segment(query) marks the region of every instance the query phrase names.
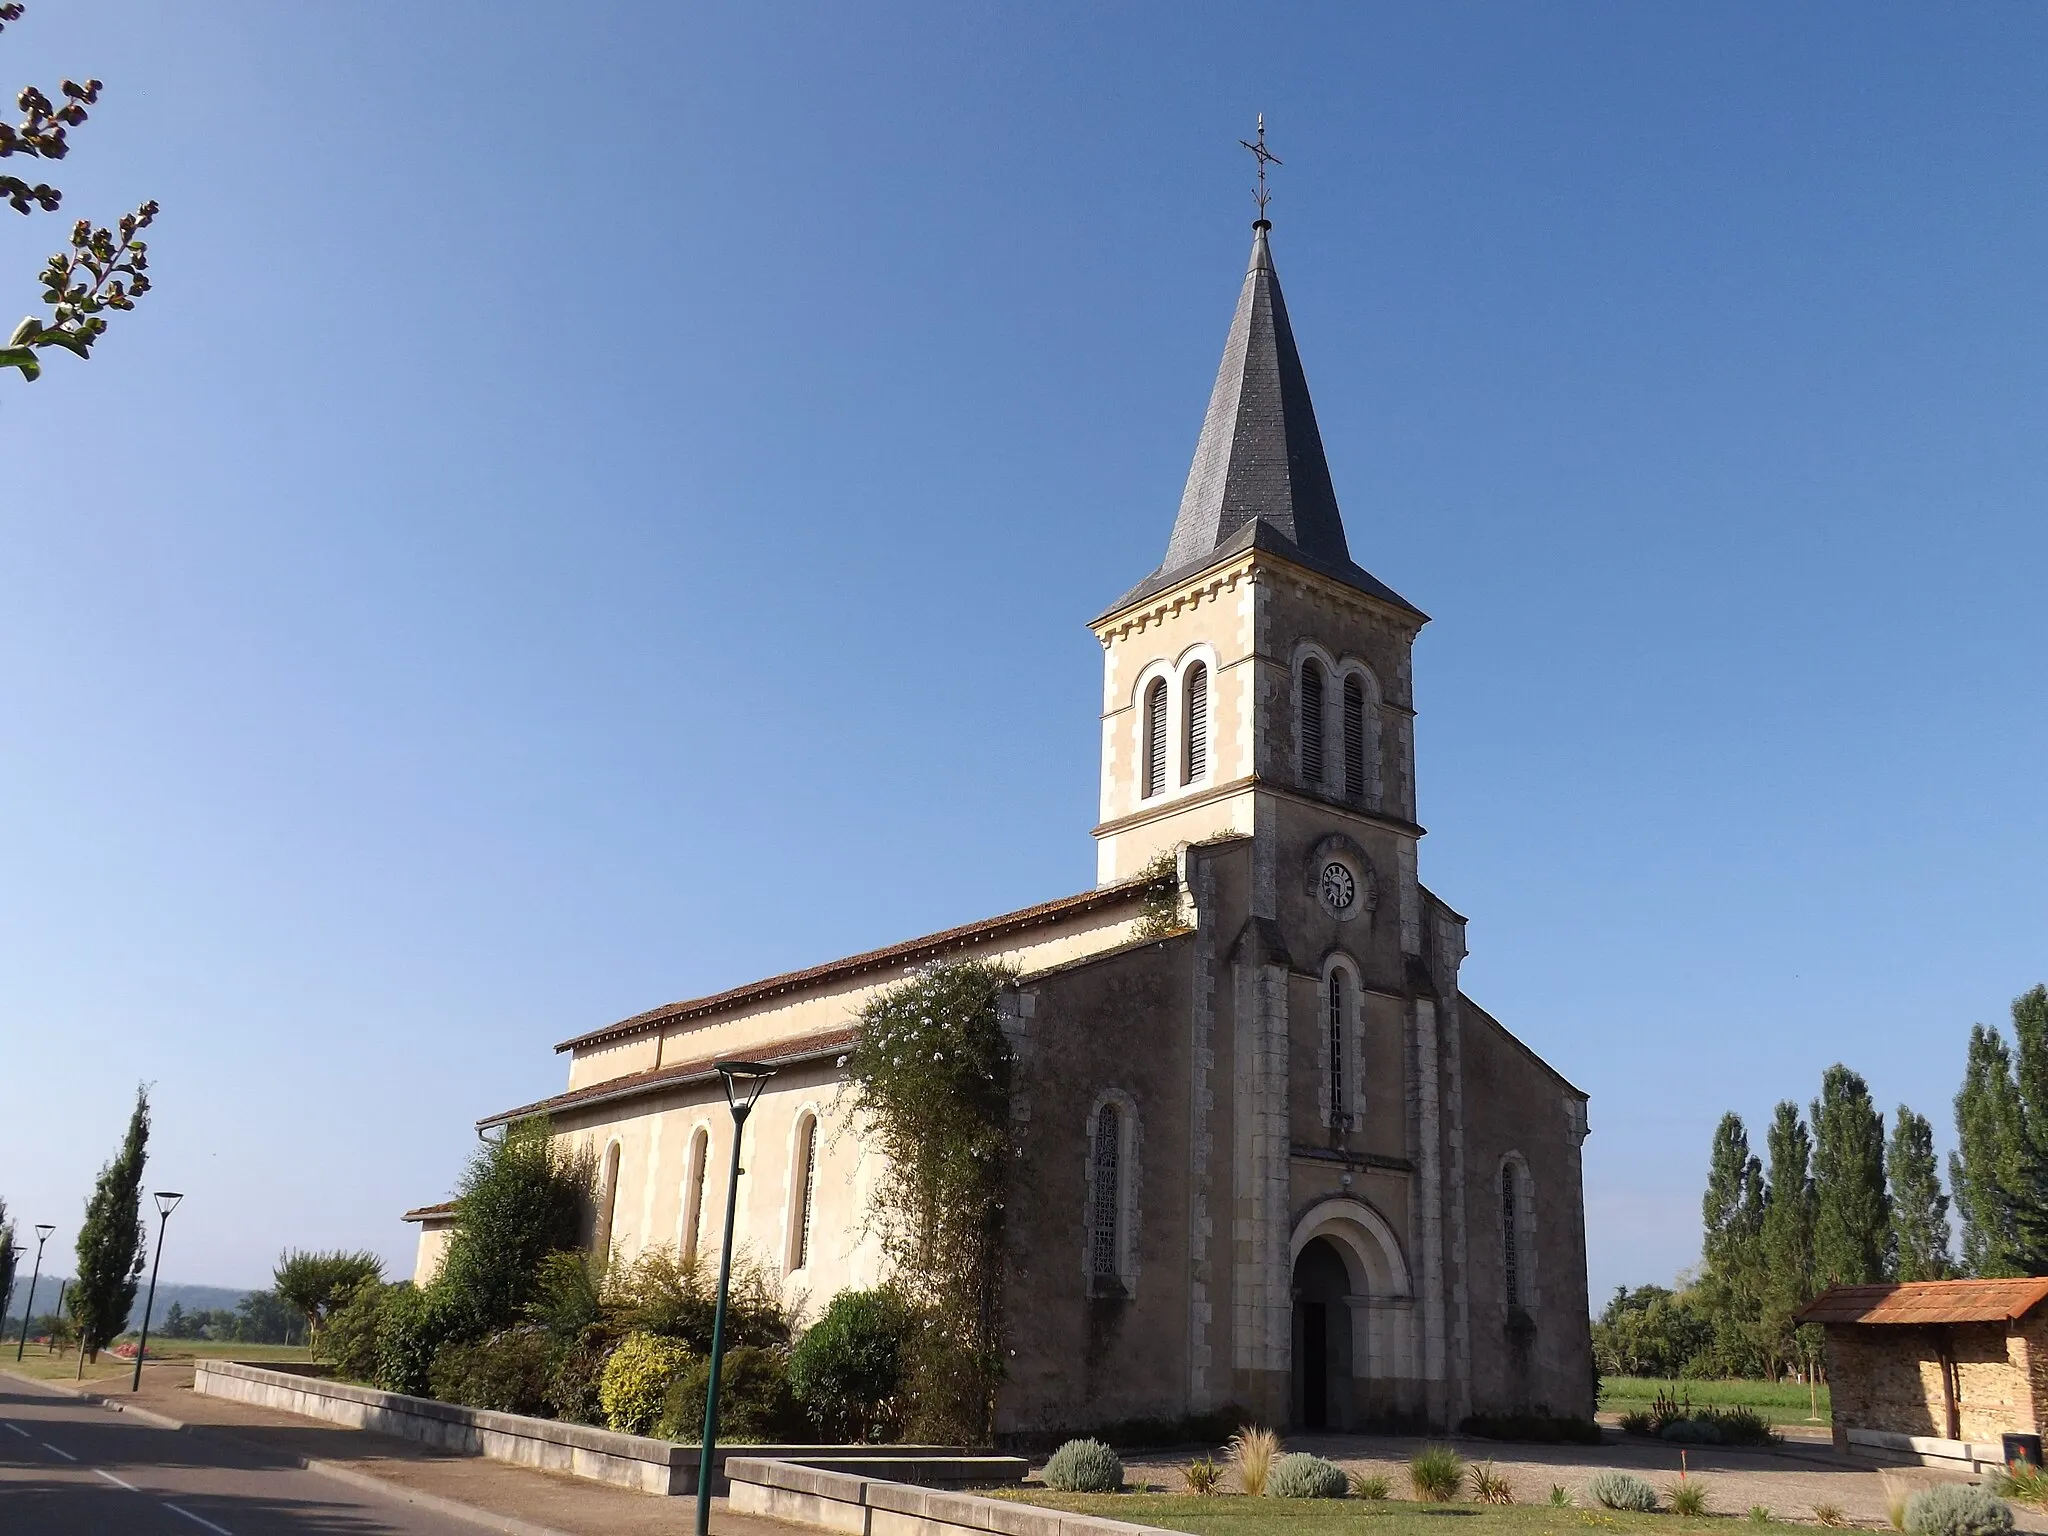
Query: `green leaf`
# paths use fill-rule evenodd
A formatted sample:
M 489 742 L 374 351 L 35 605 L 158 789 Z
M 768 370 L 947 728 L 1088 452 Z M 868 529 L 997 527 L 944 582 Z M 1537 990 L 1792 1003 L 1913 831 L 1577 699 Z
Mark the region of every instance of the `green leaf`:
M 0 368 L 14 367 L 20 369 L 27 380 L 34 381 L 40 377 L 41 365 L 32 348 L 21 346 L 13 346 L 0 350 Z

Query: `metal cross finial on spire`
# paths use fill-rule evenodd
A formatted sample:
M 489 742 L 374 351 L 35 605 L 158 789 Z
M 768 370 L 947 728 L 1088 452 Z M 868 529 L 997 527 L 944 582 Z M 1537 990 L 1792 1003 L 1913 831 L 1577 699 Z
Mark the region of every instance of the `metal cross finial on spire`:
M 1257 118 L 1256 142 L 1240 140 L 1241 145 L 1254 155 L 1258 168 L 1258 179 L 1254 197 L 1259 210 L 1259 223 L 1266 223 L 1266 209 L 1271 195 L 1267 188 L 1266 169 L 1268 164 L 1284 163 L 1266 147 L 1263 115 L 1262 111 Z

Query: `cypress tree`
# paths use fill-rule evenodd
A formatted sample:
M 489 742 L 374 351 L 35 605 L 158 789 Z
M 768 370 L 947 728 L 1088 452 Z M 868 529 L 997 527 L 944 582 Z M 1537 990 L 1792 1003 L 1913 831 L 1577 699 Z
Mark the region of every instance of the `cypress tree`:
M 1950 1183 L 1961 1228 L 1962 1269 L 1978 1278 L 2012 1277 L 2026 1273 L 2018 1258 L 2019 1241 L 2007 1192 L 2019 1183 L 2023 1131 L 2021 1106 L 2009 1051 L 1998 1031 L 1980 1024 L 1973 1026 L 1967 1052 L 1965 1077 L 1953 1103 L 1959 1148 L 1949 1158 Z
M 1810 1171 L 1812 1147 L 1810 1135 L 1796 1104 L 1787 1100 L 1777 1105 L 1767 1140 L 1770 1161 L 1768 1201 L 1762 1220 L 1761 1249 L 1763 1262 L 1762 1339 L 1768 1357 L 1764 1363 L 1775 1375 L 1775 1365 L 1799 1354 L 1792 1315 L 1814 1295 L 1814 1248 L 1815 1190 Z
M 18 1265 L 19 1253 L 15 1245 L 15 1223 L 8 1219 L 5 1200 L 0 1198 L 0 1318 L 5 1318 L 9 1313 Z
M 1838 1062 L 1824 1073 L 1821 1096 L 1813 1105 L 1815 1206 L 1814 1257 L 1816 1278 L 1823 1283 L 1861 1284 L 1883 1280 L 1891 1271 L 1892 1234 L 1885 1182 L 1883 1122 L 1860 1075 Z
M 70 1313 L 79 1330 L 79 1348 L 89 1361 L 125 1327 L 145 1261 L 140 1199 L 150 1125 L 147 1089 L 140 1086 L 120 1152 L 100 1172 L 76 1245 L 78 1276 L 70 1291 Z
M 1949 1199 L 1942 1191 L 1929 1121 L 1903 1104 L 1899 1105 L 1886 1155 L 1898 1280 L 1907 1281 L 1942 1279 L 1954 1273 L 1950 1250 Z
M 1761 1297 L 1761 1236 L 1766 1200 L 1760 1161 L 1752 1154 L 1743 1120 L 1732 1112 L 1723 1116 L 1713 1136 L 1707 1189 L 1703 1199 L 1703 1270 L 1697 1293 L 1714 1330 L 1714 1353 L 1729 1374 L 1746 1374 L 1755 1360 Z

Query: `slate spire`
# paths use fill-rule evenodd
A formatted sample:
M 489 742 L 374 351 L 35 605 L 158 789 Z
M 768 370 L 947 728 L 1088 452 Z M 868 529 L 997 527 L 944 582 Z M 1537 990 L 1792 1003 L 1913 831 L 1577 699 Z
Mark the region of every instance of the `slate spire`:
M 1311 399 L 1270 250 L 1270 222 L 1257 220 L 1250 259 L 1165 557 L 1158 571 L 1114 605 L 1121 607 L 1251 546 L 1268 549 L 1407 609 L 1414 607 L 1352 561 Z

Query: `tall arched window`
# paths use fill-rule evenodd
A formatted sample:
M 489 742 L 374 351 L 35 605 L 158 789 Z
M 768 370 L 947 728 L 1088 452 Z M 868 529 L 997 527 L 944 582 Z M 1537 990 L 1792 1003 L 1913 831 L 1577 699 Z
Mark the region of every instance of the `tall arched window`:
M 1518 1308 L 1522 1303 L 1521 1265 L 1519 1250 L 1520 1204 L 1515 1165 L 1507 1162 L 1501 1168 L 1501 1211 L 1503 1236 L 1504 1292 L 1507 1305 Z
M 1162 678 L 1153 681 L 1146 691 L 1143 730 L 1142 796 L 1149 799 L 1160 794 L 1165 786 L 1168 713 L 1166 681 Z
M 1348 1129 L 1349 1121 L 1345 1096 L 1346 1078 L 1344 1063 L 1346 999 L 1343 970 L 1335 970 L 1330 973 L 1328 993 L 1327 1040 L 1327 1061 L 1330 1125 L 1338 1130 Z
M 1345 678 L 1342 695 L 1344 786 L 1344 797 L 1353 801 L 1363 801 L 1366 793 L 1366 723 L 1364 689 L 1356 674 Z
M 1119 1279 L 1119 1219 L 1121 1167 L 1121 1118 L 1117 1104 L 1104 1102 L 1097 1114 L 1092 1150 L 1092 1208 L 1090 1214 L 1090 1274 L 1099 1288 L 1112 1287 Z
M 704 1194 L 707 1172 L 709 1145 L 709 1129 L 699 1126 L 692 1136 L 686 1168 L 681 1246 L 684 1263 L 693 1263 L 699 1253 Z
M 1206 773 L 1209 729 L 1208 676 L 1206 666 L 1198 661 L 1185 674 L 1184 697 L 1185 732 L 1182 783 L 1192 783 Z
M 597 1220 L 593 1238 L 593 1252 L 601 1262 L 608 1261 L 611 1251 L 614 1219 L 617 1205 L 621 1149 L 619 1142 L 611 1141 L 605 1154 L 597 1208 Z
M 1300 686 L 1300 736 L 1302 777 L 1306 785 L 1319 788 L 1324 778 L 1324 679 L 1321 665 L 1312 658 L 1303 662 Z
M 807 1114 L 800 1120 L 797 1130 L 793 1191 L 794 1209 L 792 1213 L 789 1269 L 793 1272 L 807 1268 L 810 1255 L 816 1172 L 816 1117 Z

